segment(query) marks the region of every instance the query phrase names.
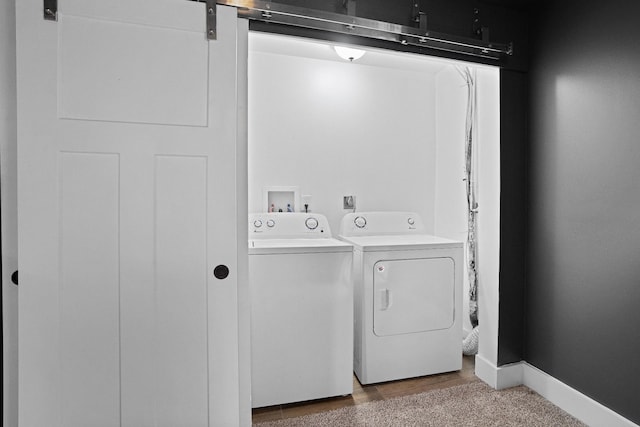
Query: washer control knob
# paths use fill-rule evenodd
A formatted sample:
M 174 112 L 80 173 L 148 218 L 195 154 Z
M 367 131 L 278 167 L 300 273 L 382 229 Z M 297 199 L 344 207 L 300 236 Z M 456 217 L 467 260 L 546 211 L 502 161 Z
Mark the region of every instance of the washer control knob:
M 413 225 L 412 226 L 415 224 L 415 220 L 413 218 L 409 217 L 407 221 L 409 225 Z
M 263 224 L 261 220 L 257 219 L 258 220 L 255 220 L 253 224 L 255 228 L 260 228 Z
M 318 226 L 319 224 L 317 219 L 312 217 L 310 217 L 305 220 L 305 224 L 307 228 L 311 230 L 315 230 Z
M 354 224 L 359 228 L 364 228 L 366 225 L 366 219 L 363 217 L 359 216 L 354 219 Z
M 267 227 L 272 228 L 275 226 L 275 221 L 271 219 L 268 219 L 266 223 Z

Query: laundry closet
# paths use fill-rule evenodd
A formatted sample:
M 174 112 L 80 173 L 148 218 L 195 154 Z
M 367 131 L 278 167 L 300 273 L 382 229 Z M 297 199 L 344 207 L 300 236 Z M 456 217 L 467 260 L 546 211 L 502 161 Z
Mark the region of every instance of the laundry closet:
M 400 211 L 416 213 L 421 218 L 426 233 L 462 242 L 466 242 L 468 225 L 465 180 L 465 127 L 467 123 L 468 89 L 465 72 L 470 71 L 475 78 L 474 175 L 478 208 L 476 241 L 481 323 L 485 321 L 486 331 L 482 336 L 485 354 L 497 353 L 497 304 L 499 217 L 499 68 L 392 51 L 369 49 L 357 60 L 341 59 L 331 43 L 251 31 L 249 38 L 248 85 L 248 210 L 251 215 L 270 212 L 305 212 L 325 216 L 332 235 L 338 236 L 343 216 L 355 212 Z M 470 330 L 467 269 L 464 265 L 462 298 L 462 328 L 466 335 Z
M 24 425 L 84 426 L 101 422 L 141 425 L 158 420 L 175 425 L 247 425 L 249 395 L 248 261 L 251 256 L 247 215 L 263 215 L 281 199 L 270 199 L 270 191 L 291 199 L 281 215 L 304 215 L 303 225 L 321 240 L 339 233 L 340 221 L 347 213 L 371 211 L 414 211 L 403 223 L 420 224 L 426 232 L 459 241 L 464 235 L 463 151 L 467 85 L 457 69 L 469 65 L 368 48 L 364 57 L 352 62 L 339 59 L 330 44 L 257 33 L 250 35 L 245 12 L 263 15 L 260 10 L 168 0 L 128 0 L 111 9 L 96 1 L 65 1 L 60 11 L 32 2 L 16 2 L 17 182 L 19 269 L 19 417 Z M 478 258 L 481 337 L 479 354 L 493 364 L 497 354 L 499 193 L 498 68 L 471 66 L 477 71 Z M 342 241 L 323 248 L 334 259 L 351 259 Z M 483 55 L 493 49 L 489 42 L 472 40 L 465 53 Z M 414 33 L 412 43 L 430 45 L 417 31 L 402 27 L 395 32 Z M 340 328 L 350 331 L 349 318 Z

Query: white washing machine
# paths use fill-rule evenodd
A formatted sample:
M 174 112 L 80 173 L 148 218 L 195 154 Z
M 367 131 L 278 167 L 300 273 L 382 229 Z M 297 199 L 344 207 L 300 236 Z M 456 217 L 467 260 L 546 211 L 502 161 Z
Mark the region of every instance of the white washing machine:
M 351 276 L 352 268 L 352 245 L 333 238 L 326 217 L 318 214 L 294 213 L 270 213 L 249 215 L 249 277 L 251 301 L 252 408 L 351 394 L 353 390 L 353 293 Z
M 346 214 L 341 223 L 340 238 L 354 245 L 354 371 L 362 384 L 374 383 L 459 370 L 462 365 L 462 323 L 463 243 L 426 234 L 419 214 L 402 212 L 367 212 Z

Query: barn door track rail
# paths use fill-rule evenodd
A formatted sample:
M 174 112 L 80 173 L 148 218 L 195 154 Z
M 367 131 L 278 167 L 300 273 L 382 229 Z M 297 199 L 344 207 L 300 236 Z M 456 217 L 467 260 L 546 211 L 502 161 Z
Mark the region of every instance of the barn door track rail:
M 236 7 L 239 16 L 251 20 L 274 23 L 381 40 L 445 51 L 498 60 L 513 53 L 512 43 L 495 43 L 488 40 L 488 28 L 482 40 L 429 31 L 427 27 L 427 16 L 419 10 L 415 11 L 417 27 L 411 27 L 359 17 L 355 16 L 355 0 L 345 0 L 346 15 L 282 4 L 261 0 L 207 0 L 207 19 L 208 25 L 207 32 L 209 39 L 215 39 L 215 3 Z M 214 12 L 212 17 L 211 8 Z

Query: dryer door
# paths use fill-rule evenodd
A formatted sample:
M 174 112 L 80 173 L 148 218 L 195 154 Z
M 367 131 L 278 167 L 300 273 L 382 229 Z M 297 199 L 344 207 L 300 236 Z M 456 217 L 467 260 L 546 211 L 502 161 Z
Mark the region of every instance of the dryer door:
M 450 328 L 454 322 L 454 260 L 450 258 L 424 258 L 420 259 L 392 260 L 381 260 L 374 264 L 373 280 L 374 290 L 374 333 L 378 336 L 384 336 L 431 331 Z

